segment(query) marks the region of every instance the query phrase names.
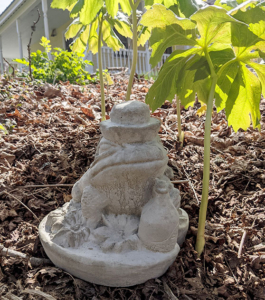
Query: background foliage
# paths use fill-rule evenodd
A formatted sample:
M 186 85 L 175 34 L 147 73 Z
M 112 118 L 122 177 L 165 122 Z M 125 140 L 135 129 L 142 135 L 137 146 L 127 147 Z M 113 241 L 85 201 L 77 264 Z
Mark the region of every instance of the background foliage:
M 50 41 L 43 37 L 42 37 L 40 45 L 44 47 L 44 51 L 39 50 L 31 53 L 31 66 L 33 70 L 33 75 L 34 79 L 39 79 L 46 82 L 53 83 L 60 81 L 74 83 L 84 84 L 88 82 L 91 78 L 90 74 L 84 69 L 88 65 L 93 64 L 87 60 L 83 60 L 84 54 L 75 51 L 71 52 L 57 48 L 53 49 L 56 51 L 51 52 L 51 49 Z M 28 60 L 24 59 L 15 59 L 14 61 L 21 63 L 27 66 L 29 65 Z M 52 60 L 49 59 L 48 54 L 50 51 L 54 59 Z

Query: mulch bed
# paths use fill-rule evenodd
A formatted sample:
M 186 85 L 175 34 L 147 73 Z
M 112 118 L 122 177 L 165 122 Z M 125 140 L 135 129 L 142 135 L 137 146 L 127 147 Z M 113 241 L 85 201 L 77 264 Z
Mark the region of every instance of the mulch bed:
M 161 278 L 150 280 L 144 284 L 128 288 L 111 288 L 87 283 L 52 265 L 32 265 L 29 259 L 14 257 L 3 251 L 0 257 L 0 299 L 32 299 L 90 299 L 94 300 L 111 299 L 173 299 L 185 300 L 194 299 L 257 299 L 265 299 L 265 120 L 265 100 L 262 98 L 260 107 L 262 116 L 261 132 L 251 129 L 235 133 L 227 124 L 224 113 L 213 112 L 212 125 L 211 170 L 209 204 L 206 227 L 206 245 L 204 253 L 199 260 L 194 249 L 198 222 L 199 205 L 202 189 L 204 116 L 199 117 L 196 113 L 201 104 L 187 110 L 182 109 L 182 127 L 185 132 L 185 138 L 183 148 L 177 140 L 176 104 L 167 102 L 152 115 L 161 119 L 162 125 L 159 134 L 168 152 L 169 164 L 174 170 L 175 180 L 190 180 L 174 185 L 181 191 L 182 205 L 190 217 L 190 226 L 187 237 L 175 262 Z M 40 220 L 50 212 L 71 199 L 71 186 L 89 167 L 94 158 L 95 152 L 100 136 L 99 124 L 100 120 L 100 90 L 99 85 L 92 84 L 85 87 L 63 83 L 56 87 L 31 83 L 27 84 L 14 79 L 2 79 L 0 83 L 0 122 L 10 131 L 0 139 L 0 244 L 6 248 L 26 254 L 28 258 L 47 258 L 38 237 L 38 227 Z M 106 108 L 108 115 L 115 103 L 125 99 L 128 78 L 121 74 L 113 77 L 115 84 L 106 88 Z M 136 78 L 131 98 L 143 101 L 152 82 L 141 78 Z M 56 185 L 52 187 L 44 187 L 51 184 Z

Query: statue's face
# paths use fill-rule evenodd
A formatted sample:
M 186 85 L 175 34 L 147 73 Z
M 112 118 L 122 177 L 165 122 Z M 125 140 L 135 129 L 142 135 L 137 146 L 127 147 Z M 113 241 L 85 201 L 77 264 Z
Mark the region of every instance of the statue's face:
M 103 137 L 100 142 L 98 147 L 98 155 L 95 161 L 94 165 L 99 161 L 104 159 L 105 161 L 109 160 L 111 162 L 121 164 L 135 163 L 146 162 L 150 162 L 159 160 L 163 160 L 165 157 L 165 151 L 162 144 L 157 142 L 156 140 L 151 141 L 143 143 L 118 144 L 107 139 Z
M 155 169 L 159 166 L 166 166 L 167 162 L 167 155 L 161 143 L 158 143 L 156 139 L 152 141 L 143 143 L 121 144 L 121 145 L 113 142 L 103 137 L 100 142 L 98 148 L 98 154 L 95 159 L 90 169 L 90 178 L 94 179 L 100 175 L 110 172 L 113 174 L 112 177 L 121 173 L 114 170 L 123 168 L 130 169 L 130 165 L 133 169 L 137 164 L 140 169 L 144 168 L 144 173 L 152 172 L 152 169 Z

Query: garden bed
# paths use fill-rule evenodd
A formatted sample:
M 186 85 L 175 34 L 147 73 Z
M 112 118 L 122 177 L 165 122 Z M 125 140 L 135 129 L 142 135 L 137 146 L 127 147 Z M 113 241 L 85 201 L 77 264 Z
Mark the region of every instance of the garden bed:
M 164 276 L 130 288 L 108 288 L 87 283 L 51 265 L 33 266 L 29 260 L 10 256 L 3 252 L 1 256 L 0 283 L 0 296 L 5 299 L 42 299 L 31 290 L 41 290 L 47 299 L 52 296 L 56 299 L 99 299 L 181 299 L 265 299 L 265 137 L 265 100 L 261 99 L 261 131 L 249 129 L 245 132 L 240 130 L 236 133 L 228 126 L 223 111 L 219 114 L 213 113 L 212 130 L 210 193 L 206 230 L 206 245 L 204 253 L 199 260 L 194 250 L 202 185 L 204 116 L 199 117 L 196 113 L 200 105 L 182 111 L 182 127 L 185 132 L 184 145 L 182 149 L 177 141 L 177 128 L 176 105 L 168 102 L 153 114 L 163 122 L 159 134 L 168 151 L 169 165 L 173 168 L 176 182 L 175 186 L 181 190 L 182 206 L 190 216 L 190 228 L 185 242 L 175 262 Z M 0 244 L 6 248 L 25 253 L 28 257 L 47 258 L 38 238 L 38 224 L 49 212 L 71 200 L 71 186 L 88 169 L 94 158 L 96 147 L 100 137 L 99 125 L 100 119 L 100 86 L 93 84 L 83 87 L 67 84 L 60 84 L 60 91 L 49 85 L 27 85 L 20 81 L 3 79 L 1 83 L 0 110 L 0 121 L 10 133 L 2 136 L 0 143 Z M 105 88 L 107 115 L 115 103 L 125 99 L 128 81 L 124 74 L 114 76 L 114 85 Z M 143 101 L 152 82 L 142 78 L 135 81 L 131 98 Z

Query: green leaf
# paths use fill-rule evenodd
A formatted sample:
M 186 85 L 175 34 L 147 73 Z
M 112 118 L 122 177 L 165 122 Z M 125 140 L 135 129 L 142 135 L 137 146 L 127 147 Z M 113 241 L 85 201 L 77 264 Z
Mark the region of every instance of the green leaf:
M 146 8 L 148 8 L 154 5 L 155 4 L 162 4 L 163 2 L 163 0 L 145 0 L 145 4 Z
M 117 12 L 117 14 L 114 19 L 110 18 L 107 18 L 108 22 L 110 23 L 112 27 L 116 27 L 115 28 L 119 33 L 125 37 L 127 37 L 132 38 L 132 34 L 131 25 L 128 18 L 125 14 L 121 12 Z
M 228 11 L 229 11 L 234 8 L 238 6 L 238 2 L 235 0 L 219 0 L 215 1 L 214 5 L 217 6 L 221 7 L 227 10 Z
M 21 59 L 13 59 L 13 61 L 23 64 L 28 66 L 29 65 L 28 60 L 27 62 L 25 58 Z
M 262 85 L 262 93 L 264 98 L 265 96 L 265 66 L 264 64 L 260 64 L 249 61 L 248 64 L 250 67 L 254 69 L 257 74 L 260 81 Z
M 159 4 L 155 4 L 152 8 L 146 12 L 145 12 L 140 21 L 141 24 L 150 28 L 160 27 L 164 27 L 168 25 L 176 24 L 180 25 L 183 29 L 191 29 L 195 28 L 195 26 L 194 22 L 193 22 L 188 19 L 181 19 L 170 10 L 166 9 L 166 7 L 162 5 Z
M 41 38 L 41 42 L 40 45 L 45 48 L 45 52 L 49 53 L 51 50 L 50 40 L 49 40 L 45 37 L 44 36 Z M 38 55 L 38 50 L 37 53 Z
M 210 69 L 207 61 L 205 57 L 206 56 L 201 55 L 200 59 L 196 62 L 190 67 L 190 70 L 195 70 L 196 72 L 194 77 L 194 81 L 198 81 L 206 79 L 210 76 Z
M 84 25 L 89 25 L 96 17 L 99 12 L 103 6 L 104 2 L 103 0 L 84 0 L 85 2 L 83 7 L 81 11 L 80 12 L 80 22 Z
M 70 17 L 72 18 L 76 16 L 82 9 L 84 5 L 84 1 L 86 0 L 78 0 L 78 1 L 73 8 L 70 13 Z
M 203 1 L 195 0 L 178 0 L 178 2 L 179 8 L 181 12 L 186 18 L 191 16 L 194 13 L 200 8 L 204 7 L 206 5 Z
M 205 3 L 201 0 L 145 0 L 145 5 L 147 9 L 148 9 L 155 4 L 162 4 L 166 7 L 171 9 L 175 9 L 176 7 L 180 10 L 183 15 L 183 16 L 188 17 L 201 7 L 205 6 Z
M 208 51 L 216 72 L 217 73 L 221 67 L 229 61 L 235 59 L 235 55 L 232 47 L 231 46 L 231 45 L 222 44 L 218 43 L 215 43 L 208 47 Z
M 112 85 L 114 84 L 114 82 L 111 77 L 109 73 L 107 72 L 103 72 L 104 82 L 105 84 Z
M 206 104 L 208 103 L 208 99 L 211 87 L 212 80 L 210 76 L 210 74 L 207 78 L 200 80 L 195 81 L 194 84 L 194 89 L 197 93 L 198 100 Z
M 196 45 L 196 41 L 193 39 L 191 35 L 187 37 L 185 30 L 181 29 L 183 28 L 177 24 L 173 24 L 162 28 L 154 28 L 150 39 L 150 45 L 153 49 L 152 54 L 150 60 L 151 65 L 154 66 L 159 62 L 160 62 L 162 56 L 167 48 L 175 45 L 179 45 L 192 46 Z
M 98 51 L 98 35 L 97 31 L 98 25 L 98 19 L 97 19 L 91 24 L 90 28 L 90 32 L 88 41 L 88 45 L 90 52 L 91 50 L 93 54 L 96 54 Z
M 177 93 L 182 103 L 186 108 L 194 104 L 195 96 L 196 91 L 199 101 L 207 104 L 211 85 L 210 72 L 209 66 L 206 59 L 202 54 L 200 49 L 198 53 L 186 63 L 180 72 L 181 76 L 180 80 L 178 80 L 177 85 Z
M 259 0 L 244 0 L 242 1 L 238 0 L 239 5 L 229 11 L 229 14 L 233 16 L 235 14 L 239 11 L 245 11 L 250 8 L 254 8 L 257 4 L 255 3 L 261 1 Z
M 251 116 L 253 128 L 260 127 L 259 123 L 260 117 L 259 105 L 261 94 L 261 85 L 259 80 L 246 66 L 246 65 L 235 60 L 229 62 L 221 68 L 218 74 L 218 80 L 215 92 L 216 104 L 217 110 L 219 111 L 225 108 L 229 126 L 231 125 L 236 132 L 240 128 L 246 130 L 250 125 L 250 120 L 249 113 Z M 257 71 L 261 73 L 261 82 L 265 79 L 262 73 L 265 68 L 261 68 Z
M 225 65 L 224 66 L 220 71 L 218 74 L 218 79 L 215 91 L 215 101 L 216 107 L 218 112 L 225 108 L 225 107 L 228 97 L 230 90 L 239 70 L 239 65 L 235 60 L 234 62 L 230 62 Z
M 235 78 L 231 86 L 226 103 L 225 109 L 228 121 L 228 125 L 231 125 L 236 132 L 240 128 L 246 131 L 250 124 L 250 118 L 249 113 L 251 116 L 252 124 L 254 128 L 260 128 L 260 113 L 259 106 L 261 95 L 261 86 L 260 82 L 256 76 L 243 64 L 239 62 L 239 69 Z
M 168 8 L 177 4 L 178 1 L 176 0 L 164 0 L 163 2 L 164 6 Z
M 159 107 L 167 100 L 171 101 L 174 97 L 176 93 L 176 85 L 177 81 L 181 75 L 180 71 L 187 61 L 195 55 L 199 50 L 197 49 L 190 49 L 185 51 L 179 50 L 174 51 L 168 58 L 163 66 L 160 71 L 157 79 L 148 92 L 146 98 L 146 103 L 150 105 L 150 107 L 153 111 Z
M 233 24 L 232 27 L 232 43 L 233 47 L 236 57 L 241 59 L 242 60 L 248 60 L 251 55 L 253 59 L 254 58 L 252 52 L 254 50 L 259 48 L 263 48 L 258 46 L 260 46 L 264 43 L 262 39 L 249 30 L 249 27 L 245 26 L 242 26 L 238 24 Z M 254 54 L 257 56 L 258 54 L 259 53 Z
M 90 30 L 90 25 L 88 25 L 84 27 L 84 29 L 80 35 L 80 39 L 81 39 L 84 45 L 88 45 L 87 44 L 89 38 Z M 80 52 L 84 52 L 82 51 L 77 51 Z
M 72 48 L 71 48 L 73 52 L 84 52 L 86 48 L 86 44 L 84 43 L 80 37 L 76 38 L 74 42 L 72 44 Z
M 248 55 L 251 50 L 255 49 L 259 49 L 264 52 L 265 48 L 265 8 L 261 6 L 257 6 L 247 10 L 243 12 L 239 11 L 233 16 L 243 22 L 249 24 L 249 28 L 245 27 L 243 29 L 240 25 L 233 24 L 232 29 L 232 42 L 236 52 L 237 56 Z
M 4 134 L 8 134 L 8 130 L 4 127 L 6 126 L 3 126 L 4 125 L 0 124 L 0 134 L 2 130 L 4 133 Z
M 67 40 L 71 38 L 74 38 L 80 31 L 83 27 L 83 24 L 80 23 L 79 18 L 76 19 L 69 25 L 65 34 L 66 41 Z
M 141 24 L 145 26 L 150 28 L 157 27 L 163 27 L 167 25 L 170 25 L 175 22 L 176 18 L 177 19 L 175 14 L 170 10 L 166 9 L 166 7 L 162 5 L 156 4 L 151 9 L 146 11 L 143 15 L 140 21 Z
M 193 106 L 195 99 L 196 92 L 194 88 L 194 78 L 197 71 L 193 66 L 200 60 L 200 55 L 196 54 L 188 60 L 185 64 L 180 71 L 181 76 L 179 78 L 176 83 L 177 93 L 178 96 L 181 101 L 181 104 L 186 108 L 190 107 L 188 106 Z
M 56 8 L 65 10 L 66 9 L 70 6 L 76 3 L 79 0 L 53 0 L 53 2 L 51 4 L 51 8 Z
M 107 10 L 110 16 L 115 17 L 118 11 L 119 7 L 119 0 L 105 0 Z
M 129 16 L 131 15 L 131 9 L 132 11 L 131 7 L 130 2 L 129 0 L 120 0 L 119 3 L 121 7 L 121 9 L 123 12 Z
M 137 43 L 139 47 L 140 46 L 144 47 L 146 43 L 149 39 L 151 35 L 151 33 L 148 27 L 140 25 L 138 27 L 138 39 Z
M 111 27 L 111 26 L 107 20 L 104 20 L 102 26 L 103 39 L 107 46 L 113 49 L 113 51 L 118 51 L 122 48 L 124 48 L 124 46 L 115 33 Z
M 196 21 L 200 35 L 200 40 L 197 42 L 203 47 L 207 46 L 214 42 L 218 42 L 230 44 L 231 40 L 230 35 L 231 32 L 230 27 L 230 23 L 238 23 L 240 22 L 228 15 L 226 10 L 218 7 L 213 6 L 209 6 L 201 9 L 191 16 L 191 20 Z

